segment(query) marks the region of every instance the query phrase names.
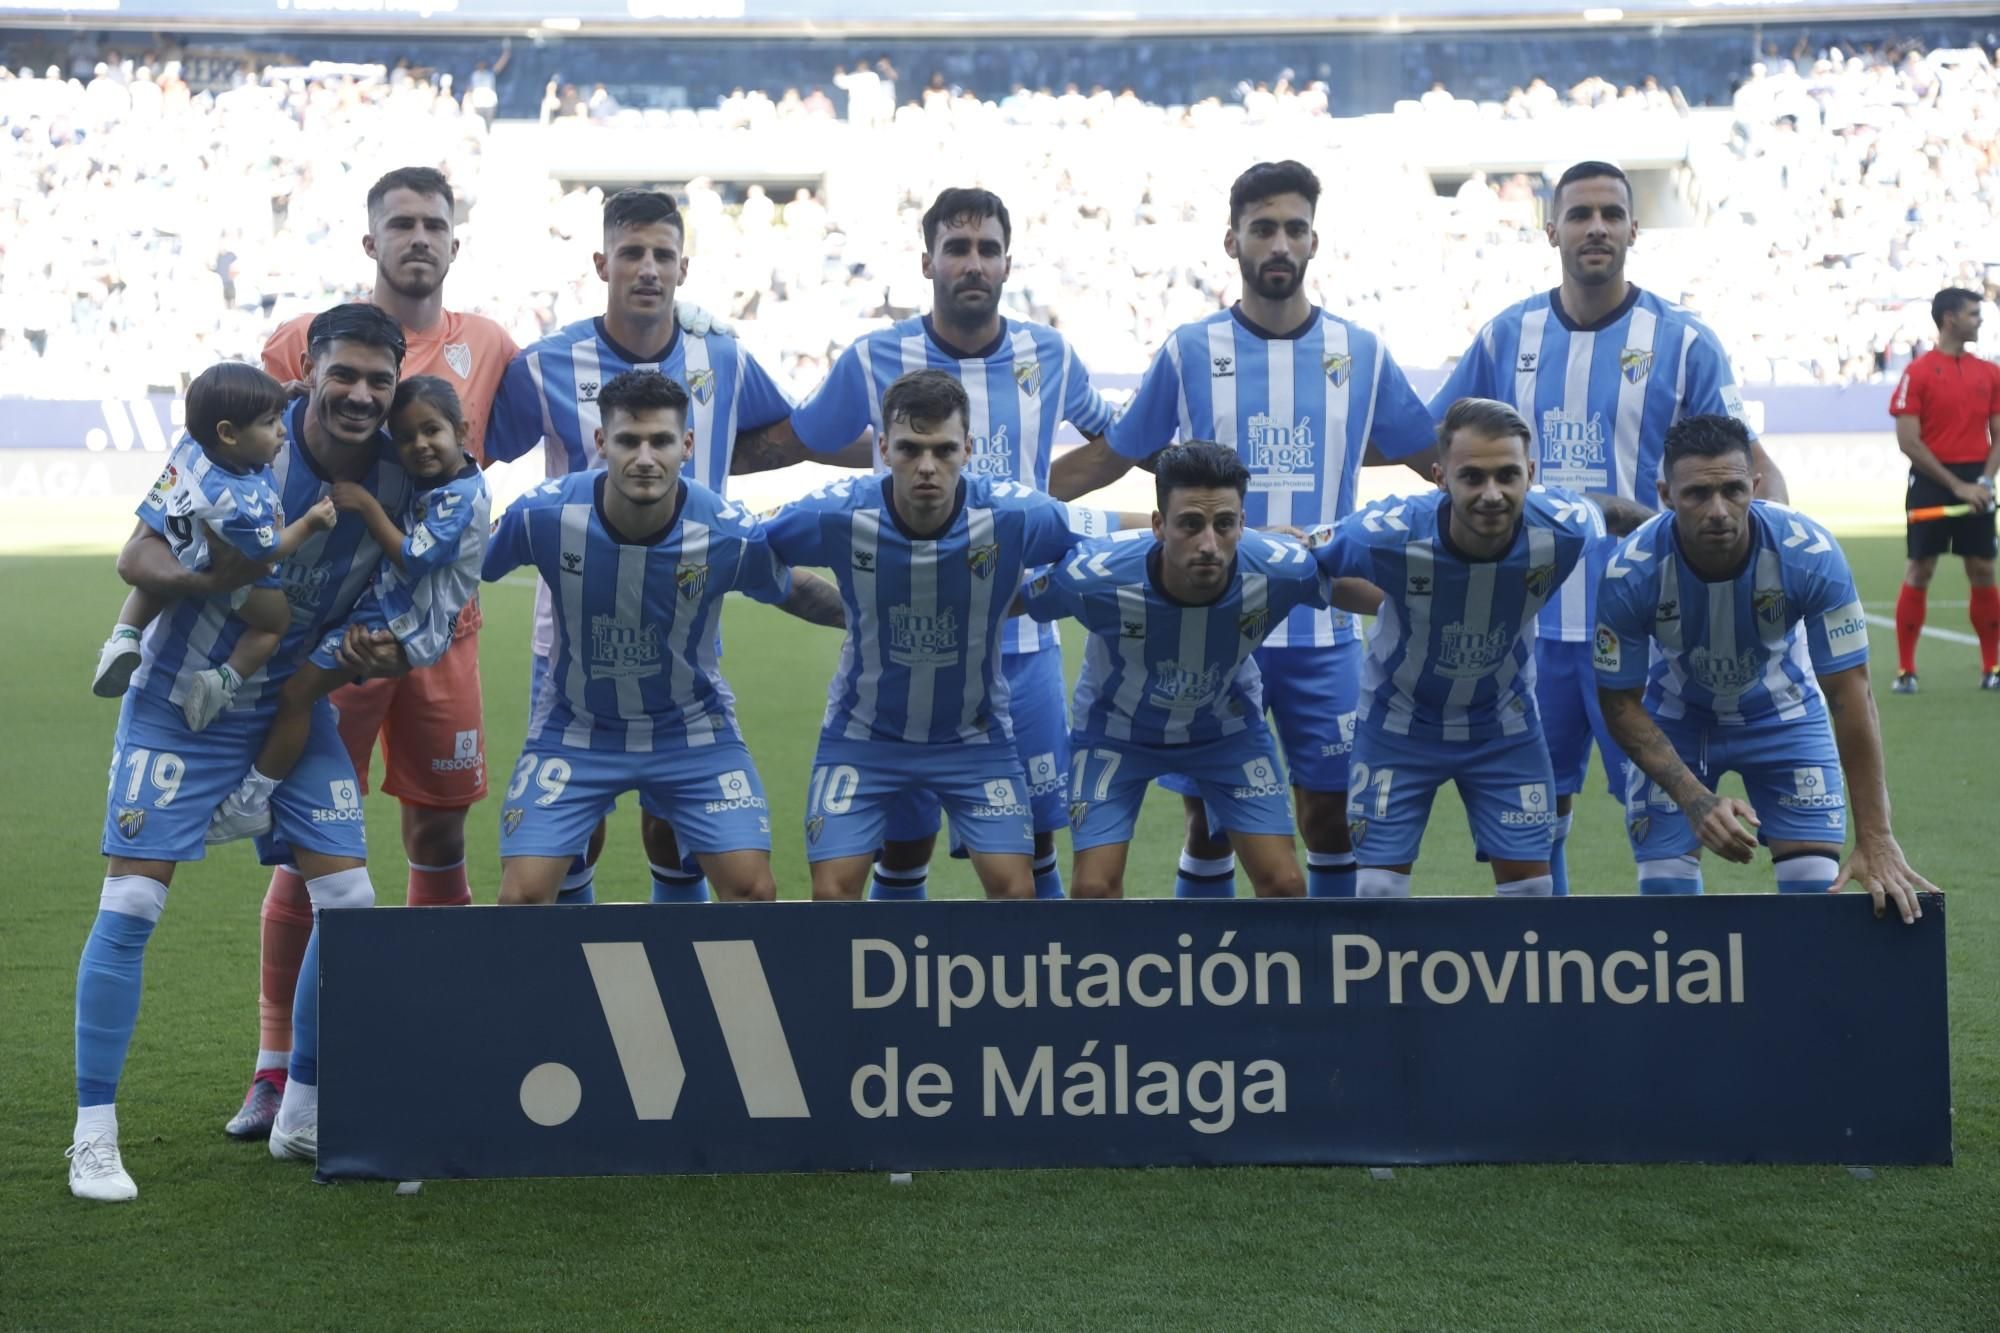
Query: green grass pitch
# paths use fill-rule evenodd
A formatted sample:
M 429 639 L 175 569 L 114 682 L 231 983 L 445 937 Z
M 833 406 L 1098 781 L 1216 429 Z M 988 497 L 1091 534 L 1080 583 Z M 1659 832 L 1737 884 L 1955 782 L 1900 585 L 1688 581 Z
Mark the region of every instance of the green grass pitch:
M 0 559 L 10 625 L 3 640 L 5 917 L 0 917 L 0 1328 L 398 1328 L 856 1326 L 1070 1328 L 1083 1326 L 1991 1329 L 2000 1326 L 2000 926 L 1989 846 L 2000 820 L 1992 780 L 2000 697 L 1975 692 L 1976 650 L 1960 642 L 1925 640 L 1923 695 L 1890 698 L 1891 635 L 1874 635 L 1897 832 L 1919 869 L 1950 892 L 1951 1021 L 1958 1166 L 1853 1177 L 1840 1168 L 1446 1168 L 1400 1171 L 1387 1183 L 1354 1168 L 934 1173 L 893 1189 L 881 1175 L 439 1183 L 402 1198 L 382 1184 L 326 1187 L 219 1132 L 242 1090 L 256 1041 L 257 907 L 266 878 L 241 845 L 182 871 L 147 961 L 145 1002 L 120 1101 L 125 1157 L 143 1192 L 135 1205 L 89 1206 L 68 1197 L 61 1154 L 72 1119 L 71 1011 L 76 963 L 103 875 L 97 844 L 114 707 L 89 695 L 86 675 L 119 593 L 107 556 Z M 800 808 L 835 637 L 756 605 L 731 607 L 725 665 L 772 797 L 781 894 L 804 895 Z M 517 583 L 488 590 L 482 646 L 491 775 L 504 782 L 524 728 L 530 589 Z M 1632 872 L 1613 806 L 1598 793 L 1585 797 L 1570 856 L 1577 891 L 1631 893 Z M 1455 800 L 1441 799 L 1417 874 L 1418 892 L 1485 892 Z M 1132 885 L 1167 892 L 1179 836 L 1176 806 L 1156 792 L 1134 851 Z M 647 886 L 630 803 L 618 813 L 598 883 L 601 899 L 641 899 Z M 1870 609 L 1885 610 L 1900 577 L 1900 541 L 1858 537 L 1847 544 Z M 400 901 L 403 875 L 394 803 L 369 799 L 369 840 L 384 901 Z M 468 829 L 476 897 L 491 902 L 497 885 L 497 802 L 477 806 Z M 1712 890 L 1764 891 L 1769 867 L 1722 868 L 1709 859 Z M 934 893 L 969 895 L 970 872 L 941 858 Z M 1963 611 L 1938 606 L 1932 623 L 1964 633 Z M 1962 597 L 1954 570 L 1943 571 L 1934 597 Z

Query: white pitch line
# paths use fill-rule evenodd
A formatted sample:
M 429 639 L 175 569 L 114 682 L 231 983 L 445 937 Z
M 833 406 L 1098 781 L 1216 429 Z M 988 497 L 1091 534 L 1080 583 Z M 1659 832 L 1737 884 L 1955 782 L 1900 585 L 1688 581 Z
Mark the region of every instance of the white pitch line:
M 1921 632 L 1922 636 L 1953 643 L 1977 647 L 1979 642 L 1976 636 L 1956 631 L 1936 628 L 1926 625 Z M 1891 630 L 1895 628 L 1894 618 L 1873 614 L 1864 614 L 1868 623 Z

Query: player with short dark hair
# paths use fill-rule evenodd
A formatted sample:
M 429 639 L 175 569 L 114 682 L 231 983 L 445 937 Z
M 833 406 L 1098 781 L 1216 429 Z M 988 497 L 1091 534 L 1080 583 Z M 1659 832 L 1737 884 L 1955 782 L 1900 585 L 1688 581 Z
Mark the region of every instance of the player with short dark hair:
M 1780 892 L 1830 892 L 1851 881 L 1869 889 L 1879 916 L 1890 898 L 1906 923 L 1921 912 L 1914 894 L 1931 886 L 1910 868 L 1892 833 L 1875 706 L 1869 684 L 1867 620 L 1842 551 L 1829 533 L 1796 510 L 1753 498 L 1756 482 L 1749 430 L 1730 416 L 1698 414 L 1668 430 L 1657 492 L 1664 510 L 1626 537 L 1609 557 L 1598 597 L 1594 661 L 1605 720 L 1634 767 L 1626 797 L 1627 828 L 1642 894 L 1700 893 L 1702 850 L 1749 864 L 1761 842 L 1770 849 Z M 1844 868 L 1839 861 L 1846 831 L 1847 792 L 1854 798 L 1856 847 Z M 1718 794 L 1717 780 L 1731 770 L 1741 775 L 1748 801 Z
M 1543 485 L 1650 505 L 1666 431 L 1676 420 L 1693 413 L 1745 414 L 1720 340 L 1688 310 L 1626 280 L 1626 256 L 1640 234 L 1630 179 L 1615 164 L 1594 160 L 1575 163 L 1560 175 L 1551 198 L 1545 236 L 1560 258 L 1561 284 L 1508 307 L 1484 326 L 1430 402 L 1436 417 L 1469 396 L 1510 402 L 1533 431 L 1530 453 Z M 1594 737 L 1614 791 L 1623 791 L 1623 763 L 1601 717 L 1589 657 L 1598 571 L 1589 556 L 1543 609 L 1537 643 L 1537 694 L 1555 776 L 1559 815 L 1550 863 L 1557 897 L 1567 894 L 1566 844 L 1575 797 L 1584 787 Z M 1785 494 L 1779 470 L 1753 441 L 1761 494 L 1781 500 Z
M 1536 486 L 1528 423 L 1504 401 L 1467 399 L 1451 405 L 1438 429 L 1437 490 L 1421 497 L 1383 499 L 1344 520 L 1314 546 L 1320 568 L 1330 576 L 1363 579 L 1382 589 L 1383 603 L 1369 637 L 1347 794 L 1351 841 L 1359 860 L 1358 893 L 1365 897 L 1406 897 L 1436 790 L 1448 781 L 1457 783 L 1479 851 L 1489 860 L 1500 896 L 1547 896 L 1553 889 L 1549 858 L 1556 815 L 1551 767 L 1534 690 L 1535 617 L 1595 542 L 1607 540 L 1600 508 L 1570 492 Z M 1643 513 L 1635 506 L 1606 501 L 1627 528 Z
M 483 574 L 490 582 L 523 565 L 532 565 L 553 590 L 554 639 L 545 688 L 539 692 L 501 814 L 502 904 L 555 903 L 569 866 L 621 793 L 638 791 L 675 820 L 676 831 L 722 899 L 740 901 L 772 900 L 769 809 L 755 765 L 736 725 L 732 694 L 718 669 L 718 627 L 724 595 L 733 590 L 774 605 L 787 600 L 790 578 L 756 519 L 683 473 L 692 398 L 685 387 L 653 370 L 628 370 L 608 380 L 597 395 L 596 443 L 605 465 L 549 480 L 509 507 L 489 542 Z
M 178 705 L 189 677 L 226 659 L 243 624 L 231 615 L 228 593 L 260 576 L 264 567 L 220 548 L 207 570 L 187 569 L 159 530 L 142 523 L 119 557 L 121 578 L 173 604 L 154 621 L 120 713 L 102 836 L 108 867 L 96 918 L 78 970 L 76 1012 L 78 1119 L 69 1157 L 72 1193 L 102 1202 L 131 1199 L 138 1191 L 122 1164 L 114 1099 L 139 1007 L 142 959 L 178 863 L 201 859 L 208 815 L 247 770 L 267 730 L 280 687 L 321 635 L 344 624 L 383 552 L 358 515 L 342 512 L 332 528 L 282 562 L 279 573 L 293 615 L 279 650 L 204 731 L 193 732 Z M 317 353 L 306 363 L 308 392 L 289 408 L 285 444 L 271 465 L 279 503 L 294 512 L 307 512 L 340 480 L 363 484 L 391 509 L 405 504 L 410 485 L 380 429 L 395 390 L 404 342 L 395 322 L 368 306 L 342 306 L 315 320 Z M 312 908 L 373 905 L 356 776 L 328 703 L 314 707 L 303 758 L 272 796 L 273 828 L 257 845 L 265 864 L 296 864 Z M 291 1015 L 289 1075 L 268 1131 L 274 1157 L 314 1157 L 317 1131 L 317 935 L 311 917 Z M 357 676 L 407 670 L 402 648 L 350 632 L 342 645 L 342 666 Z
M 1102 444 L 1075 449 L 1052 469 L 1051 493 L 1068 499 L 1101 488 L 1175 439 L 1210 439 L 1236 449 L 1250 472 L 1245 521 L 1255 528 L 1317 527 L 1352 513 L 1357 472 L 1365 464 L 1403 462 L 1429 477 L 1434 425 L 1389 351 L 1371 331 L 1313 305 L 1304 283 L 1319 244 L 1314 222 L 1320 182 L 1303 163 L 1258 162 L 1232 185 L 1223 249 L 1241 271 L 1242 297 L 1233 307 L 1177 328 L 1155 355 L 1133 400 Z M 1308 892 L 1315 896 L 1352 896 L 1355 864 L 1348 840 L 1346 787 L 1358 683 L 1359 636 L 1350 617 L 1337 610 L 1301 606 L 1275 627 L 1259 654 L 1265 696 L 1289 765 L 1300 831 L 1307 848 Z M 1226 839 L 1214 835 L 1190 785 L 1173 778 L 1167 784 L 1187 797 L 1187 837 L 1175 893 L 1188 897 L 1230 896 L 1234 891 L 1234 860 Z
M 1909 695 L 1917 692 L 1916 651 L 1927 613 L 1927 595 L 1939 556 L 1949 551 L 1961 556 L 1970 588 L 1969 612 L 1981 653 L 1980 689 L 2000 691 L 2000 588 L 1996 588 L 1995 474 L 2000 471 L 2000 367 L 1969 352 L 1981 328 L 1981 298 L 1975 291 L 1949 287 L 1937 293 L 1930 309 L 1939 334 L 1936 346 L 1907 366 L 1889 402 L 1899 447 L 1911 464 L 1905 506 L 1910 511 L 1953 504 L 1971 507 L 1964 515 L 1927 521 L 1906 520 L 1906 572 L 1894 612 L 1900 669 L 1891 691 Z
M 859 899 L 893 804 L 920 790 L 936 792 L 990 897 L 1027 898 L 1035 893 L 1033 819 L 1002 666 L 1006 615 L 1024 568 L 1061 559 L 1083 538 L 1111 530 L 1104 516 L 1071 508 L 1016 481 L 964 475 L 971 450 L 970 392 L 956 373 L 928 368 L 897 377 L 882 397 L 880 451 L 887 475 L 836 483 L 781 509 L 767 524 L 772 549 L 787 563 L 832 567 L 844 601 L 847 632 L 815 758 L 806 829 L 814 898 Z

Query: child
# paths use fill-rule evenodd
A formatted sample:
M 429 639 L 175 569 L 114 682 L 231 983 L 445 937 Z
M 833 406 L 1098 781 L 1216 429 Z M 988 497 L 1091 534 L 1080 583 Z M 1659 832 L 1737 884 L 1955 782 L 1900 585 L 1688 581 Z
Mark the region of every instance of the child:
M 384 552 L 384 560 L 347 623 L 331 631 L 281 689 L 276 716 L 253 769 L 215 812 L 206 840 L 213 844 L 263 832 L 270 824 L 269 797 L 295 765 L 305 745 L 314 704 L 352 677 L 338 666 L 338 651 L 350 625 L 394 634 L 413 667 L 429 666 L 444 654 L 460 611 L 477 589 L 485 542 L 490 530 L 490 497 L 478 467 L 463 451 L 467 425 L 458 397 L 449 382 L 434 376 L 413 376 L 399 384 L 388 420 L 403 468 L 417 487 L 406 516 L 407 537 L 366 489 L 354 483 L 334 483 L 331 500 L 339 510 L 359 514 Z
M 183 566 L 199 572 L 211 565 L 211 542 L 219 539 L 251 560 L 267 565 L 289 557 L 314 534 L 331 529 L 338 519 L 333 504 L 324 500 L 287 527 L 269 465 L 284 442 L 284 387 L 257 366 L 225 361 L 196 376 L 186 393 L 186 433 L 137 512 L 143 521 L 163 535 Z M 201 732 L 232 701 L 242 682 L 261 670 L 278 647 L 291 617 L 275 568 L 261 578 L 229 595 L 230 607 L 245 625 L 226 664 L 198 674 L 190 682 L 182 708 L 190 729 Z M 121 697 L 140 661 L 141 633 L 164 608 L 161 600 L 135 589 L 128 594 L 113 633 L 101 650 L 92 690 L 99 697 Z

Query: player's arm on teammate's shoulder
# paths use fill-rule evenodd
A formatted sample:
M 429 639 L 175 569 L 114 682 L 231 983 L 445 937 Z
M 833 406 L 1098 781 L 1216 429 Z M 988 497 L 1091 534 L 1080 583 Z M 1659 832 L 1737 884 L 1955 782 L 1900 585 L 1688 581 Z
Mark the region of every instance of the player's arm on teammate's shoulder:
M 1354 614 L 1375 616 L 1385 598 L 1384 592 L 1371 578 L 1373 571 L 1369 549 L 1355 537 L 1354 515 L 1338 524 L 1320 527 L 1300 538 L 1310 551 L 1320 572 L 1322 597 L 1331 608 Z
M 1690 770 L 1643 705 L 1643 686 L 1616 688 L 1599 684 L 1598 695 L 1605 724 L 1622 751 L 1681 809 L 1703 846 L 1728 860 L 1747 865 L 1754 860 L 1758 844 L 1753 830 L 1759 821 L 1750 803 L 1713 792 Z
M 211 542 L 209 567 L 199 572 L 185 568 L 161 534 L 141 520 L 119 554 L 116 566 L 119 577 L 130 586 L 163 600 L 224 595 L 267 576 L 272 567 L 271 563 L 249 559 L 226 542 Z
M 731 457 L 730 475 L 739 475 L 779 469 L 808 461 L 852 469 L 867 469 L 873 466 L 874 438 L 873 430 L 866 430 L 833 453 L 817 453 L 808 448 L 795 432 L 791 418 L 787 417 L 762 427 L 739 432 Z
M 1104 435 L 1089 438 L 1054 460 L 1050 470 L 1050 494 L 1061 500 L 1073 500 L 1112 484 L 1129 472 L 1136 461 L 1116 451 Z
M 1830 891 L 1849 883 L 1858 884 L 1871 895 L 1877 917 L 1883 916 L 1890 901 L 1906 925 L 1922 915 L 1917 893 L 1937 889 L 1910 866 L 1893 833 L 1877 713 L 1866 662 L 1817 677 L 1827 703 L 1855 825 L 1855 846 Z
M 1604 517 L 1606 527 L 1613 536 L 1620 537 L 1626 536 L 1654 516 L 1656 511 L 1634 501 L 1607 493 L 1589 492 L 1584 496 L 1599 508 Z
M 813 624 L 836 629 L 846 629 L 845 608 L 837 586 L 828 579 L 803 569 L 792 569 L 791 574 L 791 590 L 781 609 L 794 616 Z

